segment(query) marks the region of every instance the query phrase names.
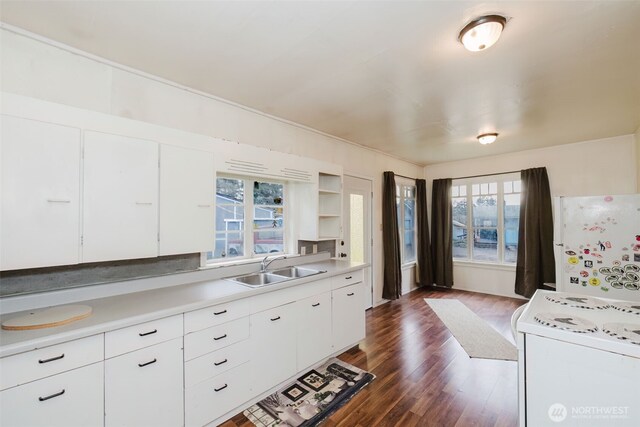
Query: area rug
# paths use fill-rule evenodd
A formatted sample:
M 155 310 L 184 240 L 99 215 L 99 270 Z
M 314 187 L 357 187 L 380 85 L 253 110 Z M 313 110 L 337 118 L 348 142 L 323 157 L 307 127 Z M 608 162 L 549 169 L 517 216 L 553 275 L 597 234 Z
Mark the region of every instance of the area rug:
M 457 299 L 425 299 L 425 301 L 442 321 L 456 339 L 471 358 L 480 358 L 517 361 L 517 349 L 514 345 Z
M 243 413 L 255 426 L 262 427 L 280 426 L 303 427 L 309 427 L 318 425 L 344 405 L 355 395 L 375 378 L 373 374 L 359 369 L 336 358 L 331 358 L 322 364 L 308 371 L 294 382 L 268 396 L 256 404 L 247 409 Z

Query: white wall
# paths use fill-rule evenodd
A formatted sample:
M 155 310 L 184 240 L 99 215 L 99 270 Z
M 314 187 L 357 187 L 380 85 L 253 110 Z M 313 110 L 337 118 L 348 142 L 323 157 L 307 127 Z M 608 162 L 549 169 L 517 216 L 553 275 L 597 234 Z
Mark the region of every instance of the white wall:
M 546 167 L 549 177 L 552 196 L 578 196 L 608 194 L 628 194 L 637 192 L 636 183 L 637 171 L 634 134 L 616 137 L 563 145 L 496 156 L 425 166 L 425 176 L 430 198 L 432 179 L 451 178 L 512 171 L 536 167 Z M 519 297 L 514 293 L 515 267 L 491 267 L 454 263 L 454 288 L 508 296 Z
M 413 177 L 421 177 L 424 168 L 309 129 L 299 125 L 270 117 L 250 109 L 120 66 L 37 37 L 32 37 L 2 29 L 0 33 L 1 79 L 0 91 L 8 92 L 95 111 L 126 117 L 159 125 L 313 158 L 342 165 L 345 173 L 371 177 L 374 183 L 373 222 L 374 303 L 380 302 L 382 291 L 382 251 L 381 206 L 382 172 L 386 170 Z

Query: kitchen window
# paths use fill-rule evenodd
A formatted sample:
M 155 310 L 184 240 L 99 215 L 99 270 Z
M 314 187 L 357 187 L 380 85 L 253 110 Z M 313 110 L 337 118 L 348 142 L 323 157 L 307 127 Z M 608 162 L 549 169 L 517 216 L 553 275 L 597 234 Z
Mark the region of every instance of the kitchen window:
M 401 249 L 401 260 L 402 264 L 415 263 L 416 259 L 416 189 L 415 185 L 398 184 L 396 187 L 396 199 L 398 223 L 398 228 L 400 237 Z
M 452 184 L 451 200 L 452 206 L 453 255 L 454 261 L 461 261 L 513 265 L 517 257 L 520 198 L 522 190 L 519 174 L 504 174 L 466 179 L 454 180 Z
M 285 186 L 281 183 L 226 177 L 221 177 L 216 179 L 216 221 L 215 248 L 213 252 L 207 252 L 207 262 L 217 262 L 224 260 L 248 258 L 283 253 L 285 249 L 285 217 L 284 213 L 285 205 Z

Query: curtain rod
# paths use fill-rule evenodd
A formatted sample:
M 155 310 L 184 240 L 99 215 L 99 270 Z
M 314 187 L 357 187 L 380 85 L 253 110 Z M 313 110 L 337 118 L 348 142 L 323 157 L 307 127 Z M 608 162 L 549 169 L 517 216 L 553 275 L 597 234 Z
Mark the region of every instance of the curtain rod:
M 394 173 L 394 176 L 396 176 L 412 180 L 416 180 L 417 178 L 410 177 Z
M 452 178 L 452 180 L 466 179 L 473 178 L 491 176 L 507 174 L 522 172 L 519 170 L 513 170 L 515 171 L 497 172 L 499 173 L 483 174 L 479 175 L 467 176 Z

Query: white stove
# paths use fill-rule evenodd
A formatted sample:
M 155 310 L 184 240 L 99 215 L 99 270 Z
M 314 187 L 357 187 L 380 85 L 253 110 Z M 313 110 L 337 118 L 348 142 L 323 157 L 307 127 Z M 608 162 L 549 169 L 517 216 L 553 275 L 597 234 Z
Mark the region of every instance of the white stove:
M 585 295 L 538 290 L 526 307 L 516 324 L 519 355 L 520 403 L 520 426 L 640 426 L 640 406 L 636 397 L 640 391 L 640 302 L 613 300 Z

